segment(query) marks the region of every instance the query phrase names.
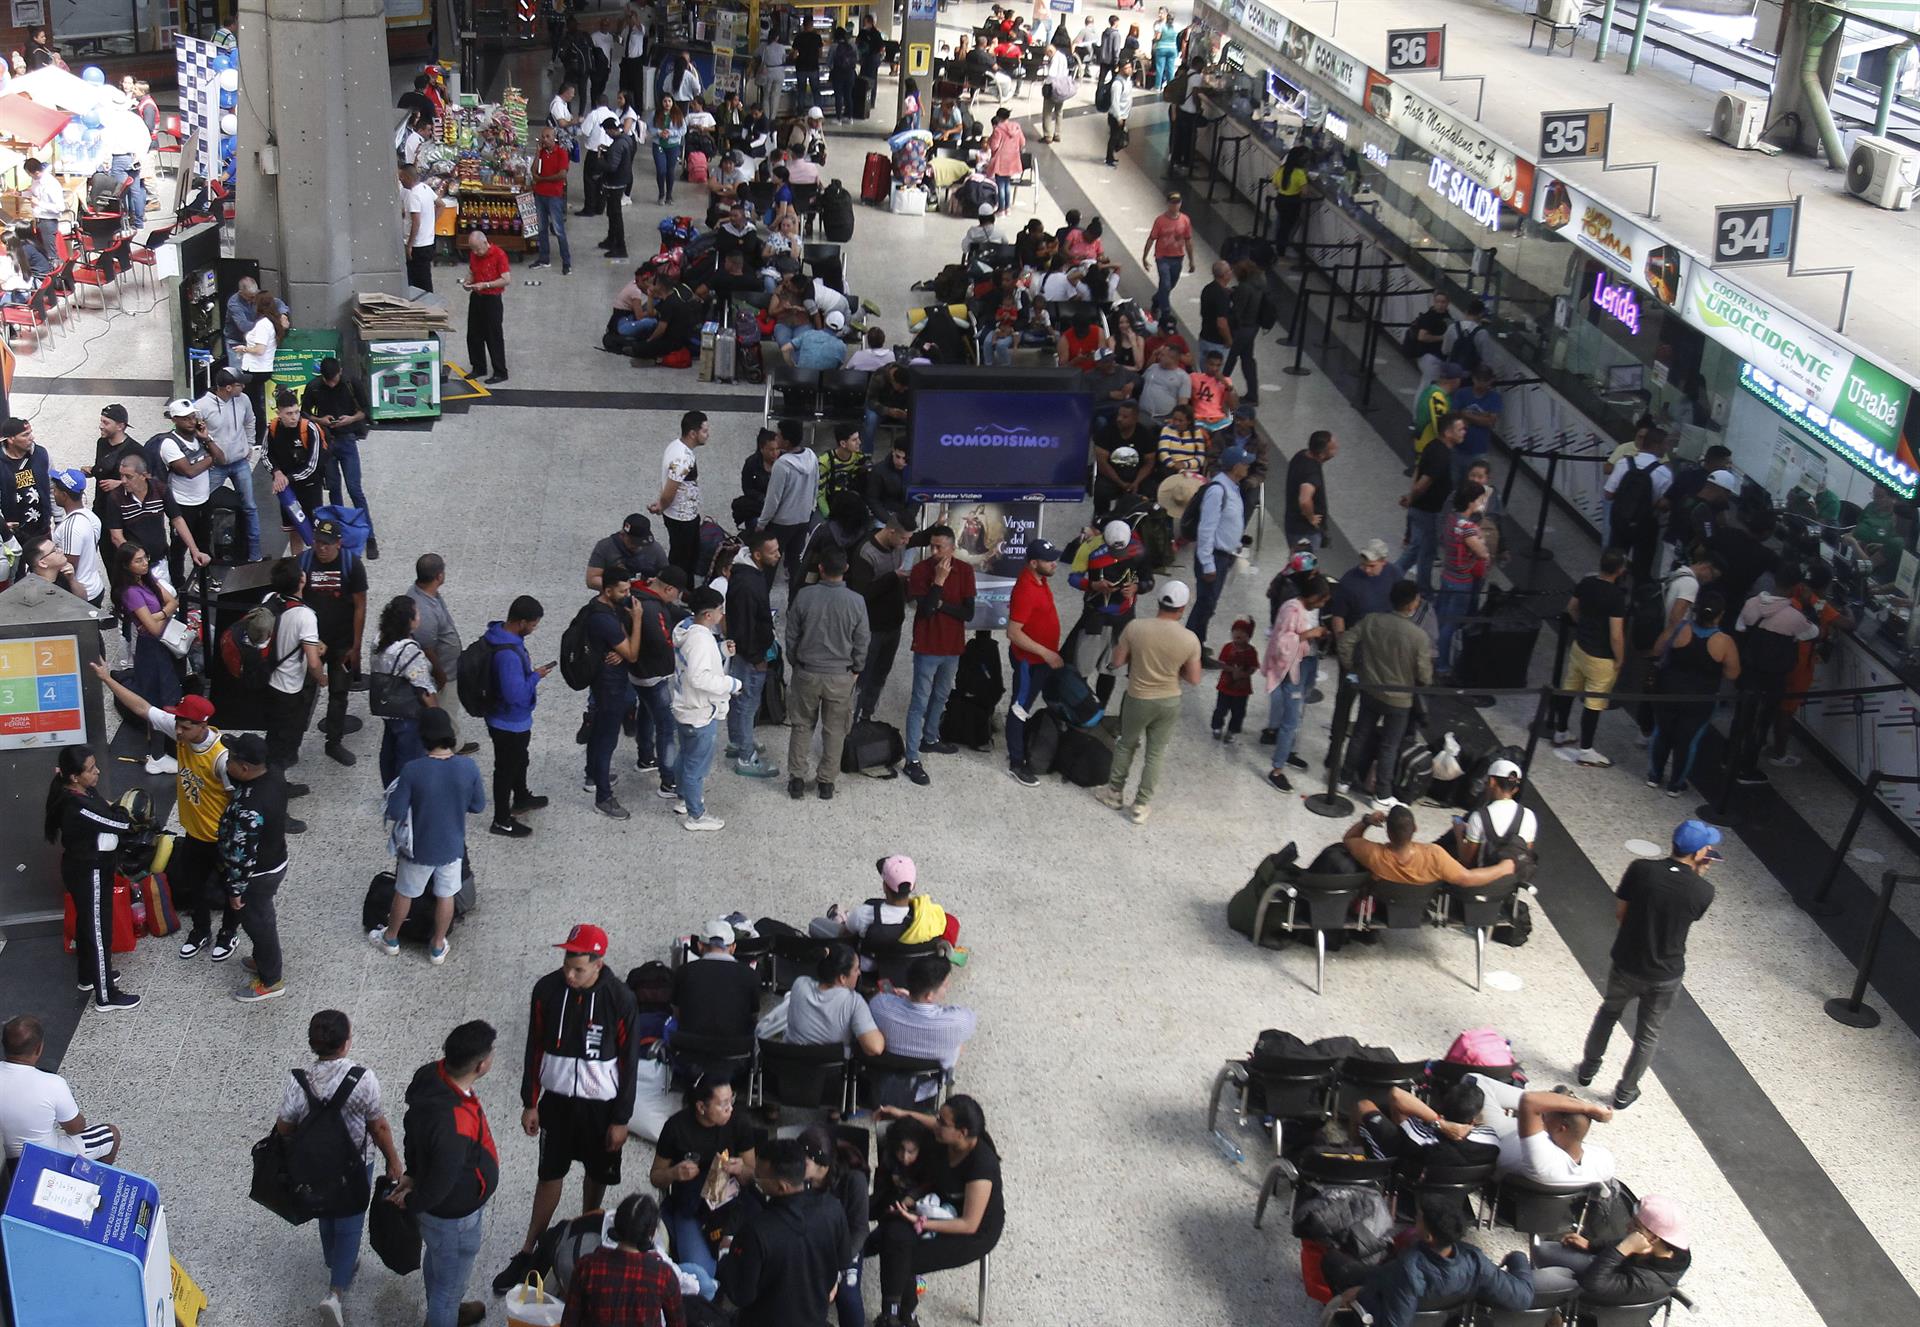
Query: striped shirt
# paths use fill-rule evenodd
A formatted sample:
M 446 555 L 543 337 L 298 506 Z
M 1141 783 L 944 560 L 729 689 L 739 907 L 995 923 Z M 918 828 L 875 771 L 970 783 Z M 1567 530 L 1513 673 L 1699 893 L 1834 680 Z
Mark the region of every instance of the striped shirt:
M 900 994 L 883 993 L 872 997 L 870 1008 L 875 1024 L 882 1033 L 889 1053 L 906 1057 L 936 1060 L 949 1070 L 953 1067 L 960 1050 L 976 1031 L 977 1015 L 965 1007 L 916 1002 Z

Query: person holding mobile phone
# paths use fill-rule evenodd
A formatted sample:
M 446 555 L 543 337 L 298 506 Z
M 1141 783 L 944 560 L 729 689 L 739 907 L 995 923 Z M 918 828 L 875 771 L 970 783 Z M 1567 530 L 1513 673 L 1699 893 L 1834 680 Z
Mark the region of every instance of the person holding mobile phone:
M 523 594 L 512 601 L 505 621 L 490 622 L 483 638 L 472 647 L 487 651 L 486 724 L 494 755 L 493 782 L 493 819 L 488 832 L 502 837 L 525 838 L 533 833 L 532 827 L 517 817 L 546 807 L 549 798 L 531 793 L 526 784 L 532 723 L 539 683 L 557 666 L 557 660 L 534 668 L 525 642 L 539 627 L 545 613 L 539 600 Z M 464 655 L 460 671 L 468 671 Z

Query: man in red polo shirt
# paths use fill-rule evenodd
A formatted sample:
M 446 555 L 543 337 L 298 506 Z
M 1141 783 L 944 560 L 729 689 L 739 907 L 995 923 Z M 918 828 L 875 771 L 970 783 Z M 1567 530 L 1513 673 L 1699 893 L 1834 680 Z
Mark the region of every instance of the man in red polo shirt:
M 532 189 L 539 219 L 538 258 L 530 267 L 541 268 L 550 266 L 550 236 L 557 237 L 562 262 L 563 276 L 571 273 L 571 259 L 566 227 L 567 175 L 570 163 L 569 151 L 558 143 L 555 130 L 550 126 L 540 129 Z
M 488 373 L 489 362 L 493 371 L 485 380 L 491 385 L 508 381 L 504 343 L 503 292 L 509 282 L 510 263 L 504 250 L 492 244 L 484 232 L 475 229 L 469 236 L 469 277 L 461 283 L 470 293 L 468 316 L 467 344 L 471 374 L 477 377 Z
M 1051 542 L 1037 537 L 1028 542 L 1026 563 L 1013 586 L 1009 614 L 1008 639 L 1013 668 L 1010 708 L 1005 728 L 1011 775 L 1024 786 L 1037 786 L 1038 780 L 1027 759 L 1025 736 L 1026 722 L 1041 699 L 1053 671 L 1064 663 L 1058 651 L 1061 635 L 1060 617 L 1049 580 L 1058 567 L 1059 552 Z
M 931 782 L 919 759 L 922 753 L 953 754 L 958 744 L 939 738 L 941 722 L 975 606 L 976 585 L 972 567 L 956 557 L 956 540 L 952 528 L 941 523 L 927 530 L 928 553 L 915 564 L 908 576 L 907 594 L 915 609 L 912 633 L 913 680 L 905 733 L 907 760 L 902 770 L 915 785 L 924 786 Z

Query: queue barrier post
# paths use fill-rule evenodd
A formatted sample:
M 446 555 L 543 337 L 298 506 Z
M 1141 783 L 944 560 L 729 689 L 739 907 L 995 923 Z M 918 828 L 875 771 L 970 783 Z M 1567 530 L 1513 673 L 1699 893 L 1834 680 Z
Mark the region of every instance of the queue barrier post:
M 1819 917 L 1838 916 L 1845 907 L 1830 897 L 1846 855 L 1851 846 L 1878 785 L 1885 776 L 1877 769 L 1870 773 L 1851 813 L 1842 834 L 1836 844 L 1828 868 L 1815 892 L 1803 906 L 1813 915 Z
M 1345 817 L 1354 811 L 1354 802 L 1337 791 L 1337 784 L 1344 757 L 1344 749 L 1350 726 L 1350 719 L 1355 697 L 1355 689 L 1348 675 L 1343 669 L 1339 674 L 1330 738 L 1325 791 L 1302 798 L 1302 805 L 1311 813 L 1328 818 Z
M 1281 370 L 1288 376 L 1311 376 L 1313 371 L 1303 366 L 1307 313 L 1313 294 L 1310 274 L 1303 273 L 1295 301 L 1293 322 L 1290 331 L 1290 340 L 1294 348 L 1294 359 L 1292 365 Z
M 1544 545 L 1545 531 L 1561 455 L 1556 451 L 1548 455 L 1548 467 L 1544 481 L 1531 549 L 1526 556 L 1534 563 L 1551 559 L 1553 555 Z M 1528 588 L 1533 589 L 1533 567 L 1529 566 Z
M 1861 956 L 1854 985 L 1849 997 L 1828 999 L 1823 1007 L 1829 1017 L 1849 1027 L 1869 1030 L 1880 1023 L 1879 1013 L 1863 1003 L 1871 972 L 1890 912 L 1894 889 L 1904 877 L 1892 869 L 1883 872 L 1881 892 Z

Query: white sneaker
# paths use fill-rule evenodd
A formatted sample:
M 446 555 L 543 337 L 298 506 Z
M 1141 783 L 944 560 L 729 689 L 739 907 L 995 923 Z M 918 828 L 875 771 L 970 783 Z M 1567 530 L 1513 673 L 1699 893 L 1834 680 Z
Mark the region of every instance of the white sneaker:
M 1151 812 L 1151 805 L 1142 803 L 1135 803 L 1129 809 L 1127 813 L 1131 823 L 1138 825 L 1144 823 L 1149 819 Z
M 1404 805 L 1401 801 L 1391 796 L 1373 798 L 1371 805 L 1372 810 L 1384 813 Z
M 670 808 L 670 810 L 674 815 L 687 816 L 689 808 L 684 800 L 676 800 Z
M 146 773 L 153 775 L 178 774 L 178 762 L 173 756 L 161 756 L 159 757 L 149 757 L 145 762 Z
M 1563 730 L 1552 734 L 1551 744 L 1556 747 L 1561 747 L 1573 744 L 1575 739 L 1569 731 Z
M 398 939 L 389 939 L 385 927 L 371 929 L 367 934 L 368 940 L 376 949 L 389 956 L 397 956 L 400 952 L 400 945 Z
M 1613 763 L 1607 756 L 1592 748 L 1585 748 L 1576 753 L 1576 763 L 1583 766 L 1601 768 L 1610 767 Z
M 1801 764 L 1801 757 L 1790 753 L 1776 757 L 1769 757 L 1769 764 L 1781 768 L 1792 768 Z
M 688 816 L 683 823 L 683 827 L 690 831 L 717 831 L 724 828 L 725 821 L 719 817 L 709 814 L 701 817 Z
M 319 1304 L 319 1309 L 335 1327 L 344 1327 L 345 1321 L 343 1309 L 338 1294 L 331 1291 Z
M 431 964 L 435 966 L 444 965 L 450 953 L 450 939 L 443 939 L 438 949 L 430 948 L 428 956 Z

